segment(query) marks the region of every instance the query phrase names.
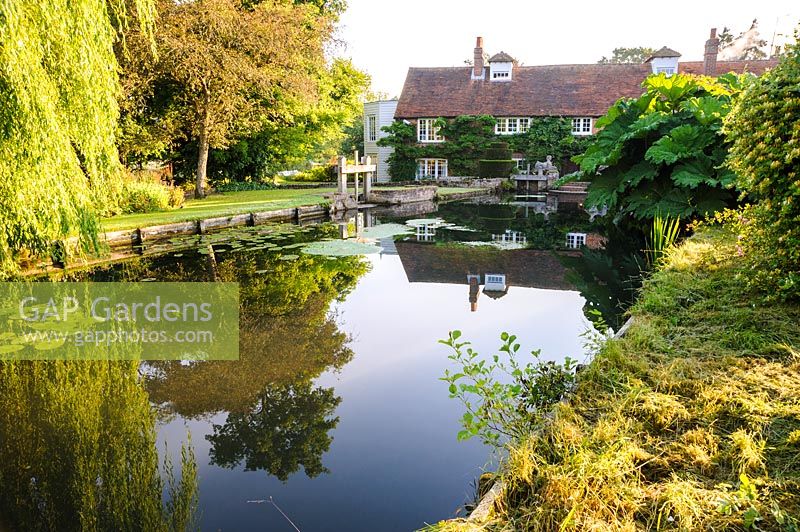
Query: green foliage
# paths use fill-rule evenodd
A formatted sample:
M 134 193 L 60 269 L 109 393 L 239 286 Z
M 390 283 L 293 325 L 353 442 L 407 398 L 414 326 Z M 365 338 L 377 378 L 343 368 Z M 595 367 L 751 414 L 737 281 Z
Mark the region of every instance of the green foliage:
M 583 152 L 590 141 L 590 137 L 576 136 L 572 134 L 572 126 L 571 119 L 560 117 L 537 117 L 531 119 L 528 132 L 522 134 L 506 137 L 513 151 L 523 153 L 525 158 L 532 164 L 536 161 L 545 161 L 548 155 L 553 157 L 554 164 L 560 165 L 563 160 Z
M 680 219 L 671 219 L 669 216 L 663 217 L 658 213 L 654 218 L 648 241 L 648 247 L 646 251 L 646 257 L 651 268 L 657 266 L 668 251 L 676 244 L 680 231 Z
M 224 193 L 245 191 L 266 190 L 274 189 L 275 185 L 269 182 L 255 181 L 227 181 L 215 187 L 216 192 Z
M 642 97 L 618 101 L 597 123 L 601 130 L 583 154 L 573 158 L 579 164 L 584 175 L 591 178 L 586 206 L 607 207 L 617 223 L 624 219 L 651 220 L 659 213 L 673 218 L 684 219 L 707 215 L 735 202 L 735 176 L 724 164 L 729 145 L 721 131 L 723 121 L 742 85 L 743 77 L 727 75 L 715 80 L 684 75 L 666 76 L 662 74 L 648 77 L 643 84 L 645 91 Z
M 511 174 L 515 166 L 508 143 L 504 142 L 492 142 L 485 151 L 484 157 L 478 161 L 478 176 L 484 178 L 506 178 Z
M 170 190 L 162 184 L 149 181 L 132 181 L 124 184 L 118 201 L 121 212 L 126 214 L 135 213 L 143 213 L 166 210 L 170 208 L 171 198 Z
M 414 126 L 403 121 L 394 121 L 391 125 L 381 128 L 389 135 L 378 140 L 378 146 L 386 146 L 394 148 L 393 152 L 388 158 L 389 173 L 393 181 L 407 181 L 415 179 L 417 170 L 417 159 L 427 153 L 428 149 L 416 145 L 416 132 Z
M 775 291 L 779 297 L 800 297 L 800 131 L 797 118 L 800 114 L 800 95 L 797 88 L 800 83 L 800 46 L 794 45 L 786 50 L 778 66 L 748 86 L 726 121 L 726 132 L 731 142 L 729 165 L 739 176 L 739 184 L 751 200 L 758 202 L 758 207 L 748 211 L 746 216 L 751 223 L 743 229 L 745 247 L 756 262 L 755 268 L 761 276 L 762 287 L 769 291 Z
M 448 174 L 456 176 L 480 176 L 479 159 L 511 159 L 510 155 L 504 151 L 502 156 L 492 156 L 487 153 L 491 144 L 500 140 L 507 143 L 513 152 L 521 152 L 529 161 L 544 160 L 547 155 L 552 155 L 557 163 L 582 151 L 586 140 L 577 138 L 571 134 L 571 121 L 560 117 L 531 117 L 529 131 L 519 135 L 501 136 L 494 134 L 495 118 L 485 115 L 463 115 L 449 120 L 439 119 L 440 130 L 445 139 L 442 143 L 418 145 L 415 126 L 398 121 L 383 129 L 390 135 L 379 141 L 379 145 L 393 147 L 395 151 L 389 158 L 389 170 L 393 180 L 402 181 L 413 180 L 416 176 L 417 158 L 444 158 L 448 160 Z M 492 170 L 493 174 L 509 175 L 512 167 L 505 164 Z
M 147 40 L 153 25 L 153 1 L 147 0 L 97 2 L 92 0 L 19 2 L 15 0 L 1 0 L 0 5 L 0 173 L 0 276 L 16 269 L 15 258 L 22 249 L 38 254 L 47 252 L 52 241 L 78 234 L 85 249 L 96 248 L 97 224 L 95 214 L 106 212 L 113 204 L 113 195 L 120 182 L 120 168 L 115 142 L 118 114 L 117 97 L 119 85 L 113 47 L 119 30 L 127 28 L 130 18 L 127 8 L 136 13 L 140 30 Z
M 166 482 L 161 478 L 156 441 L 156 416 L 143 385 L 137 362 L 48 361 L 44 362 L 4 362 L 0 364 L 0 477 L 3 487 L 0 493 L 0 512 L 5 526 L 12 530 L 113 531 L 132 531 L 180 532 L 192 527 L 197 503 L 196 465 L 190 449 L 183 449 L 179 478 L 174 478 L 170 462 L 165 463 Z M 169 494 L 167 505 L 161 503 L 165 493 Z
M 292 178 L 293 180 L 298 181 L 323 182 L 334 182 L 337 178 L 337 170 L 335 165 L 319 165 L 300 173 Z
M 465 341 L 459 342 L 461 331 L 451 331 L 447 340 L 439 340 L 454 352 L 447 357 L 461 367 L 455 374 L 447 370 L 441 379 L 448 384 L 450 396 L 461 401 L 466 409 L 462 419 L 463 430 L 458 433 L 458 440 L 479 436 L 484 443 L 499 446 L 503 438 L 520 439 L 527 435 L 543 418 L 551 406 L 562 400 L 575 384 L 575 361 L 566 356 L 564 364 L 539 361 L 540 351 L 531 352 L 536 361 L 521 365 L 517 358 L 520 345 L 516 343 L 517 337 L 504 332 L 501 336 L 500 354 L 493 355 L 491 362 L 481 358 Z
M 619 47 L 614 49 L 610 58 L 603 56 L 598 62 L 598 64 L 641 64 L 655 52 L 655 49 L 648 47 Z

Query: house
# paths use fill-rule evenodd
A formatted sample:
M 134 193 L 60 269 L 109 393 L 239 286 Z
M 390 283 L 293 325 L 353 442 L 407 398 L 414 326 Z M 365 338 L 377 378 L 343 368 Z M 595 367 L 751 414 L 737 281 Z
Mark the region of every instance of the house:
M 377 141 L 386 136 L 386 132 L 382 131 L 383 127 L 391 125 L 393 122 L 398 100 L 384 100 L 364 103 L 364 155 L 371 157 L 377 164 L 376 180 L 380 182 L 390 181 L 388 170 L 388 158 L 392 151 L 391 147 L 381 147 L 377 145 Z
M 409 68 L 403 89 L 394 111 L 394 119 L 407 121 L 416 127 L 419 144 L 439 143 L 445 141 L 434 124 L 437 118 L 452 118 L 462 115 L 492 115 L 497 121 L 495 132 L 498 136 L 526 133 L 534 117 L 558 116 L 571 118 L 573 135 L 591 135 L 596 132 L 595 120 L 604 114 L 621 97 L 638 97 L 642 92 L 641 84 L 648 75 L 662 73 L 669 76 L 675 73 L 703 74 L 713 76 L 729 72 L 750 72 L 758 75 L 777 64 L 776 59 L 745 61 L 717 61 L 719 40 L 713 28 L 706 43 L 703 61 L 680 61 L 681 54 L 667 47 L 661 48 L 642 64 L 589 64 L 522 66 L 509 53 L 501 52 L 487 58 L 481 37 L 477 38 L 472 66 L 431 68 Z M 448 178 L 448 159 L 419 159 L 417 178 Z

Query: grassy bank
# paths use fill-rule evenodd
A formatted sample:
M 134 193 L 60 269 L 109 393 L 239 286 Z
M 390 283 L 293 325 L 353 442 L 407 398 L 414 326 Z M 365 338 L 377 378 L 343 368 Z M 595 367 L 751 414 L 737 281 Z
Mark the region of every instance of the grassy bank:
M 282 189 L 278 189 L 232 192 L 221 194 L 213 194 L 202 200 L 192 199 L 187 201 L 182 208 L 173 210 L 139 214 L 120 215 L 102 220 L 102 226 L 105 231 L 113 231 L 187 221 L 200 220 L 207 218 L 253 212 L 261 212 L 328 203 L 324 195 L 333 192 L 335 188 Z M 439 196 L 446 197 L 450 195 L 478 190 L 471 188 L 441 187 L 436 191 Z M 386 187 L 382 189 L 393 189 L 402 187 Z
M 481 523 L 451 522 L 438 524 L 435 530 L 797 530 L 800 505 L 800 306 L 777 303 L 766 305 L 760 295 L 744 292 L 742 278 L 750 274 L 737 249 L 735 237 L 720 228 L 704 229 L 671 253 L 662 269 L 647 280 L 631 313 L 635 321 L 624 338 L 608 342 L 590 365 L 579 376 L 579 385 L 569 404 L 557 406 L 552 421 L 512 449 L 502 475 L 505 486 L 488 519 Z

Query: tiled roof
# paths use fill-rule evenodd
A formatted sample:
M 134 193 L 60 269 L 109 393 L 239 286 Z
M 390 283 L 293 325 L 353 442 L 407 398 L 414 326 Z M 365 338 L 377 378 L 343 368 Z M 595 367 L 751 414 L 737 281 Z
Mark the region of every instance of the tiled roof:
M 514 62 L 515 60 L 508 54 L 502 51 L 490 57 L 489 62 Z
M 716 74 L 720 75 L 731 72 L 741 73 L 748 72 L 760 76 L 767 70 L 775 67 L 778 63 L 778 59 L 769 59 L 765 60 L 754 60 L 716 61 Z M 696 61 L 692 62 L 679 62 L 679 72 L 690 74 L 703 74 L 703 61 Z
M 638 97 L 642 92 L 641 83 L 651 72 L 650 65 L 620 64 L 607 65 L 588 64 L 584 65 L 516 66 L 511 81 L 495 82 L 488 80 L 471 80 L 471 67 L 427 68 L 410 68 L 395 114 L 395 118 L 440 117 L 485 114 L 495 116 L 602 116 L 620 97 Z
M 680 53 L 665 46 L 660 49 L 654 52 L 645 62 L 649 62 L 651 60 L 655 58 L 665 58 L 680 57 L 681 55 Z
M 581 65 L 515 66 L 511 81 L 493 82 L 488 79 L 472 80 L 470 67 L 410 68 L 395 113 L 397 119 L 428 117 L 453 117 L 461 115 L 522 116 L 602 116 L 619 98 L 640 96 L 642 92 L 641 83 L 652 71 L 649 64 L 585 64 Z M 759 76 L 777 64 L 777 59 L 746 61 L 717 61 L 716 74 L 750 72 Z M 679 62 L 679 71 L 683 73 L 703 74 L 703 61 Z

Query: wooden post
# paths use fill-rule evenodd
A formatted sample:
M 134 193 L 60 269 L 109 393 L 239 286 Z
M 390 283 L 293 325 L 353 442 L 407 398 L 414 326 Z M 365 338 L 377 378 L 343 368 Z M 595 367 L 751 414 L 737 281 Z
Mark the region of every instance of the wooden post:
M 347 179 L 344 169 L 347 163 L 345 157 L 341 157 L 339 160 L 338 173 L 338 186 L 337 188 L 339 193 L 347 193 Z
M 357 204 L 359 200 L 359 173 L 357 172 L 355 173 L 354 174 L 354 198 L 356 202 Z
M 366 172 L 364 180 L 364 199 L 367 203 L 371 201 L 371 188 L 373 173 L 371 172 Z M 368 166 L 372 164 L 371 157 L 367 156 L 364 163 Z

